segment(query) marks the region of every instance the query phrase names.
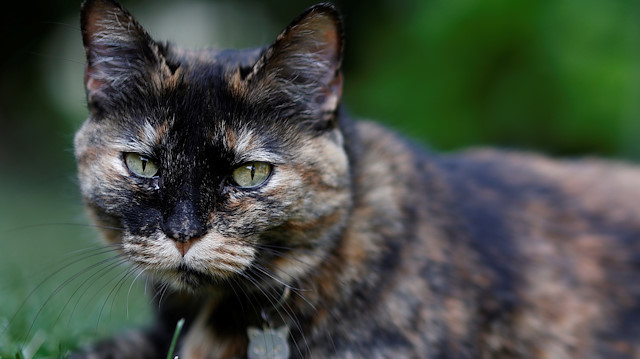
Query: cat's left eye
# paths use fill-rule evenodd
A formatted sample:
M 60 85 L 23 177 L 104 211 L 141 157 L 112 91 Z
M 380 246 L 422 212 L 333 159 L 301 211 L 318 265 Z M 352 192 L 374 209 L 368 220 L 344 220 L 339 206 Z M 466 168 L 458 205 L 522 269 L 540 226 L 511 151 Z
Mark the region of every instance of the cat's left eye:
M 249 162 L 235 169 L 232 174 L 232 178 L 237 185 L 242 188 L 252 188 L 257 187 L 266 182 L 272 171 L 272 165 L 264 162 Z
M 144 178 L 152 178 L 158 174 L 159 168 L 157 164 L 148 158 L 140 154 L 134 153 L 125 153 L 125 162 L 129 170 L 135 175 Z

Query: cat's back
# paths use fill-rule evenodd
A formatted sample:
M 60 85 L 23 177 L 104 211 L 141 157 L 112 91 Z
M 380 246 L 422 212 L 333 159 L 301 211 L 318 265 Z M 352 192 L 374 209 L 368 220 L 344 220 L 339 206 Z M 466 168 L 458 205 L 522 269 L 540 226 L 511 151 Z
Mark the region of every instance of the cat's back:
M 421 275 L 427 284 L 415 293 L 423 293 L 431 309 L 421 311 L 425 322 L 438 323 L 444 343 L 459 343 L 441 351 L 448 353 L 480 353 L 494 357 L 568 358 L 631 357 L 639 353 L 640 341 L 640 236 L 640 169 L 630 165 L 593 159 L 573 160 L 556 160 L 533 154 L 491 150 L 476 150 L 452 154 L 437 155 L 419 150 L 374 125 L 359 124 L 361 140 L 375 155 L 366 160 L 393 163 L 387 170 L 360 177 L 385 179 L 390 185 L 378 187 L 378 198 L 385 190 L 392 194 L 387 200 L 379 200 L 388 207 L 400 208 L 406 233 L 387 241 L 409 243 L 402 257 L 401 272 Z M 403 276 L 394 279 L 402 283 Z
M 640 268 L 640 170 L 628 165 L 591 159 L 575 160 L 553 160 L 539 155 L 482 150 L 437 158 L 437 167 L 449 186 L 452 212 L 475 258 L 479 273 L 485 271 L 487 285 L 479 291 L 480 311 L 488 317 L 501 317 L 502 330 L 512 327 L 510 334 L 489 328 L 485 334 L 489 342 L 499 343 L 502 353 L 539 353 L 535 357 L 565 358 L 626 357 L 638 354 L 640 330 L 640 286 L 637 280 Z
M 591 159 L 573 160 L 553 160 L 539 155 L 483 150 L 439 158 L 439 167 L 450 185 L 454 211 L 462 227 L 466 229 L 469 242 L 479 259 L 478 265 L 490 268 L 493 282 L 483 301 L 494 295 L 498 304 L 512 309 L 508 320 L 515 328 L 511 350 L 531 353 L 534 349 L 540 352 L 539 357 L 607 357 L 637 355 L 640 342 L 640 286 L 637 280 L 640 268 L 640 170 L 630 165 Z M 500 293 L 509 294 L 501 298 Z

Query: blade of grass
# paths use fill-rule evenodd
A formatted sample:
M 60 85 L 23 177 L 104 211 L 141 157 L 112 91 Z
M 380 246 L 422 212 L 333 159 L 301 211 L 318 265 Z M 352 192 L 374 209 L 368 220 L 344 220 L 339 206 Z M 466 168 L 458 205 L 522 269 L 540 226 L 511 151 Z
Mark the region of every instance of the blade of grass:
M 185 320 L 186 319 L 182 318 L 177 323 L 168 353 L 167 358 L 168 359 L 177 359 L 178 357 L 173 358 L 173 355 L 175 348 L 176 343 L 184 324 Z
M 37 331 L 28 345 L 23 349 L 21 354 L 24 359 L 32 359 L 38 350 L 46 340 L 45 334 L 41 331 Z

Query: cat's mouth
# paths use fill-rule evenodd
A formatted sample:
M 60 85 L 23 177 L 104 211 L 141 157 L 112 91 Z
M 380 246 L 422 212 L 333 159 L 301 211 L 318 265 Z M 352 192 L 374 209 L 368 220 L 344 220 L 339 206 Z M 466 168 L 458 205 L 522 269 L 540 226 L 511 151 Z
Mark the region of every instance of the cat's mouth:
M 154 270 L 152 276 L 156 279 L 169 285 L 177 289 L 182 290 L 192 291 L 207 287 L 218 286 L 224 279 L 218 274 L 214 276 L 211 273 L 203 272 L 191 266 L 184 262 L 171 269 Z
M 189 288 L 191 289 L 200 288 L 204 286 L 209 286 L 215 284 L 214 279 L 210 275 L 201 272 L 189 266 L 182 262 L 175 271 L 175 275 L 172 279 L 179 287 L 184 288 Z
M 229 280 L 234 276 L 239 275 L 252 265 L 255 254 L 254 248 L 245 240 L 227 238 L 217 234 L 209 233 L 202 237 L 185 242 L 176 241 L 165 236 L 160 237 L 153 241 L 147 241 L 143 243 L 130 243 L 126 247 L 125 251 L 133 262 L 147 269 L 147 273 L 159 280 L 180 289 L 187 289 L 191 290 L 204 287 L 216 286 Z

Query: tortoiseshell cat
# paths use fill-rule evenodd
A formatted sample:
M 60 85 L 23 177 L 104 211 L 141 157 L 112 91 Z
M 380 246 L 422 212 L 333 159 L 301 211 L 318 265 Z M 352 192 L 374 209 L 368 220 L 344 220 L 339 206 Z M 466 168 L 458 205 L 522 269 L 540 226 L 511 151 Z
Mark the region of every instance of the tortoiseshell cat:
M 90 117 L 76 135 L 75 147 L 82 193 L 91 216 L 134 267 L 152 277 L 162 293 L 155 324 L 144 331 L 128 333 L 76 354 L 76 358 L 165 358 L 177 320 L 187 319 L 176 353 L 181 359 L 285 357 L 306 358 L 640 358 L 640 169 L 593 160 L 556 161 L 533 155 L 484 150 L 442 156 L 422 150 L 373 123 L 352 121 L 341 112 L 341 60 L 343 44 L 341 17 L 332 5 L 322 3 L 306 10 L 288 26 L 271 46 L 250 50 L 185 50 L 171 44 L 155 42 L 124 8 L 113 0 L 87 0 L 82 7 L 81 26 L 87 57 L 86 80 Z

